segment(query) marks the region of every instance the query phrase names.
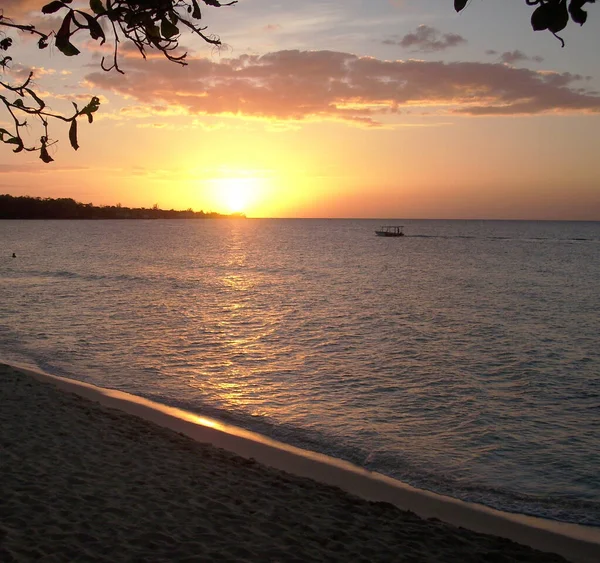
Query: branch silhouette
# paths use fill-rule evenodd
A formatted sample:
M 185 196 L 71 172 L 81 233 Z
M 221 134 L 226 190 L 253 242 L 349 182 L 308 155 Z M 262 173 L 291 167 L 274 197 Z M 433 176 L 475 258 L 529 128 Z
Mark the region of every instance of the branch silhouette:
M 207 27 L 201 25 L 202 15 L 200 4 L 217 8 L 236 4 L 237 0 L 222 2 L 216 0 L 89 0 L 89 9 L 71 8 L 72 0 L 54 0 L 42 7 L 42 13 L 48 15 L 56 14 L 61 17 L 58 31 L 44 32 L 32 25 L 14 22 L 0 13 L 0 73 L 9 68 L 14 60 L 5 54 L 13 45 L 13 39 L 5 34 L 10 31 L 37 36 L 38 49 L 45 49 L 52 43 L 66 57 L 78 56 L 80 51 L 71 40 L 77 35 L 86 35 L 102 44 L 112 41 L 112 54 L 109 58 L 103 57 L 100 64 L 103 70 L 124 74 L 119 65 L 119 49 L 123 41 L 131 42 L 145 59 L 149 51 L 157 51 L 174 64 L 185 65 L 187 53 L 176 55 L 182 30 L 189 31 L 206 43 L 217 47 L 221 45 L 220 37 L 207 32 Z M 19 85 L 0 80 L 0 101 L 9 118 L 10 128 L 0 128 L 0 142 L 10 146 L 15 153 L 38 151 L 40 159 L 46 163 L 53 162 L 47 148 L 57 142 L 48 132 L 51 119 L 69 123 L 69 141 L 74 150 L 78 149 L 78 119 L 85 115 L 91 124 L 94 113 L 99 109 L 100 99 L 94 95 L 82 109 L 73 101 L 74 111 L 72 115 L 63 115 L 47 111 L 45 101 L 33 88 L 33 73 Z M 534 30 L 547 30 L 557 37 L 564 47 L 564 41 L 557 34 L 564 29 L 570 20 L 581 25 L 587 21 L 586 4 L 595 3 L 595 0 L 525 0 L 526 4 L 535 8 L 532 14 L 531 23 Z M 27 143 L 23 133 L 30 125 L 30 119 L 40 124 L 42 133 L 38 142 Z M 454 0 L 454 7 L 457 12 L 464 10 L 470 0 Z
M 108 61 L 103 57 L 100 64 L 103 70 L 124 73 L 119 66 L 119 48 L 123 41 L 132 42 L 145 59 L 148 51 L 158 51 L 168 60 L 177 64 L 186 65 L 187 52 L 176 56 L 182 29 L 188 30 L 205 42 L 216 47 L 221 45 L 220 37 L 207 33 L 207 27 L 201 25 L 202 15 L 199 3 L 216 8 L 236 4 L 237 0 L 223 2 L 212 0 L 90 0 L 88 9 L 75 9 L 70 6 L 73 0 L 53 0 L 41 8 L 44 15 L 58 14 L 62 19 L 58 31 L 43 32 L 31 24 L 16 23 L 0 12 L 0 72 L 9 69 L 14 59 L 6 54 L 13 45 L 13 39 L 5 34 L 10 30 L 37 36 L 37 49 L 46 49 L 52 42 L 63 55 L 70 57 L 80 55 L 80 50 L 71 42 L 75 35 L 86 35 L 102 44 L 112 42 L 112 55 Z M 33 88 L 33 72 L 19 85 L 0 80 L 0 101 L 9 118 L 11 124 L 8 128 L 0 128 L 0 142 L 10 146 L 14 152 L 39 152 L 40 159 L 46 163 L 54 161 L 47 149 L 56 142 L 49 134 L 50 119 L 69 123 L 69 141 L 74 150 L 78 150 L 78 118 L 86 116 L 89 122 L 93 123 L 93 114 L 99 109 L 100 101 L 95 95 L 81 110 L 74 101 L 74 114 L 63 115 L 46 111 L 47 104 Z M 30 119 L 41 125 L 42 132 L 38 142 L 26 142 L 24 132 L 30 125 Z
M 564 48 L 564 40 L 557 34 L 565 28 L 570 20 L 582 26 L 587 20 L 587 12 L 583 9 L 586 4 L 590 3 L 595 3 L 595 0 L 525 0 L 525 3 L 530 6 L 537 6 L 531 17 L 531 24 L 534 31 L 550 31 L 561 43 Z M 457 12 L 461 12 L 468 4 L 470 0 L 454 0 L 454 7 Z

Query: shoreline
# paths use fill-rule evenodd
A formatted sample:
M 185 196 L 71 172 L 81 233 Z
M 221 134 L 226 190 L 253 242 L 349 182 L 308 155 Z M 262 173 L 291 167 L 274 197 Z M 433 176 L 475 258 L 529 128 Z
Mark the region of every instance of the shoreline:
M 515 545 L 501 538 L 506 538 L 545 552 L 557 553 L 573 561 L 600 561 L 600 529 L 557 522 L 521 515 L 505 513 L 489 508 L 413 488 L 388 477 L 363 469 L 346 462 L 283 444 L 260 435 L 178 409 L 166 406 L 122 392 L 104 389 L 88 384 L 42 373 L 26 368 L 0 363 L 0 378 L 2 385 L 15 378 L 24 378 L 24 386 L 32 378 L 57 390 L 72 401 L 78 402 L 99 417 L 109 409 L 117 409 L 121 415 L 121 425 L 128 426 L 124 416 L 131 415 L 155 425 L 158 440 L 159 427 L 193 438 L 198 447 L 222 450 L 245 459 L 236 463 L 254 468 L 266 475 L 285 471 L 287 480 L 299 479 L 299 486 L 309 478 L 315 490 L 309 496 L 316 500 L 317 490 L 321 488 L 330 492 L 333 486 L 339 497 L 346 497 L 345 491 L 361 499 L 361 517 L 375 518 L 368 508 L 387 502 L 404 511 L 410 511 L 422 519 L 436 519 L 451 525 L 441 525 L 450 535 L 463 533 L 462 528 L 496 536 L 496 540 L 505 542 L 501 551 Z M 422 525 L 422 530 L 413 533 L 420 534 L 422 547 L 426 552 L 432 537 L 433 520 L 418 520 Z M 32 405 L 18 405 L 19 415 L 36 417 Z M 155 436 L 150 436 L 145 447 L 152 449 Z M 113 455 L 119 456 L 118 445 L 113 444 Z M 28 435 L 33 444 L 40 436 Z M 93 426 L 95 419 L 90 419 L 89 424 Z M 62 417 L 69 416 L 66 410 Z M 329 560 L 326 554 L 323 560 Z

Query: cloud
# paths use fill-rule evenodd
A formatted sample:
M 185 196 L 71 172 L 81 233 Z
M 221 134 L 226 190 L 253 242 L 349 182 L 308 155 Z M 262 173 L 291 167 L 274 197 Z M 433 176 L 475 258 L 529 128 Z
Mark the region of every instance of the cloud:
M 501 63 L 457 62 L 450 63 L 413 60 L 388 61 L 341 52 L 289 50 L 220 60 L 198 59 L 183 68 L 163 60 L 131 61 L 126 75 L 98 72 L 86 75 L 87 88 L 108 90 L 147 106 L 173 106 L 193 115 L 223 115 L 277 120 L 334 119 L 375 127 L 401 113 L 427 112 L 438 115 L 514 115 L 575 112 L 600 113 L 600 98 L 576 85 L 584 77 L 574 74 L 516 68 Z
M 526 55 L 519 50 L 514 50 L 514 51 L 502 53 L 499 57 L 500 61 L 507 64 L 514 64 L 520 62 L 530 61 L 539 63 L 543 62 L 543 58 L 539 56 L 535 56 L 531 57 Z
M 415 31 L 405 35 L 399 39 L 385 39 L 382 44 L 391 45 L 398 45 L 404 48 L 410 49 L 414 52 L 436 52 L 467 43 L 466 39 L 459 35 L 451 33 L 442 34 L 438 29 L 425 25 L 419 25 Z
M 163 118 L 184 115 L 188 115 L 188 112 L 182 107 L 173 105 L 158 104 L 154 105 L 144 105 L 130 106 L 122 108 L 119 113 L 124 116 L 128 117 L 129 116 L 138 118 L 157 117 Z
M 40 14 L 41 12 L 41 8 L 47 3 L 43 0 L 3 0 L 0 9 L 4 16 L 11 18 L 15 18 L 20 17 L 28 13 L 33 12 Z
M 57 71 L 54 69 L 42 67 L 30 66 L 23 65 L 19 63 L 15 63 L 9 70 L 9 73 L 12 79 L 18 80 L 24 82 L 29 76 L 31 72 L 36 79 L 40 77 L 56 75 Z
M 76 166 L 60 165 L 49 167 L 43 164 L 36 163 L 28 163 L 27 166 L 23 166 L 23 163 L 11 164 L 0 164 L 0 174 L 11 174 L 15 173 L 24 174 L 37 174 L 41 173 L 62 171 L 67 172 L 75 172 L 90 169 L 86 166 Z
M 66 10 L 60 11 L 55 14 L 43 14 L 41 8 L 49 2 L 46 0 L 2 0 L 0 3 L 0 14 L 15 23 L 23 25 L 32 25 L 39 31 L 47 34 L 54 30 L 58 30 L 61 24 Z M 14 39 L 17 35 L 21 40 L 35 42 L 39 41 L 39 36 L 14 30 L 10 30 L 10 34 Z M 2 32 L 9 33 L 8 28 L 3 28 Z
M 499 61 L 503 63 L 512 65 L 519 62 L 531 61 L 532 62 L 540 63 L 544 61 L 544 58 L 540 56 L 529 56 L 519 50 L 509 51 L 511 52 L 505 52 L 500 54 L 495 50 L 490 49 L 485 51 L 485 55 L 496 56 Z

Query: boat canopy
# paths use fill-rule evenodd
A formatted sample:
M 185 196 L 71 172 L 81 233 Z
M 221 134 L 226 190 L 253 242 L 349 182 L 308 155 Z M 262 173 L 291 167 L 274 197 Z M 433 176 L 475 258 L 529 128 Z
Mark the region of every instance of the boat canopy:
M 375 233 L 381 236 L 403 236 L 403 226 L 393 225 L 384 225 L 379 228 Z

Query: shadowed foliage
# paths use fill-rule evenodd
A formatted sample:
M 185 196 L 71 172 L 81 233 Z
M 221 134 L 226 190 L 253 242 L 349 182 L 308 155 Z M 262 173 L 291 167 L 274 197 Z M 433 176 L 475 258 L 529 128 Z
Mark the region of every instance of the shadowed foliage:
M 238 0 L 233 0 L 223 3 L 218 0 L 90 0 L 87 9 L 76 9 L 71 6 L 73 0 L 53 0 L 42 8 L 42 14 L 58 16 L 60 24 L 57 31 L 43 32 L 31 24 L 14 22 L 0 11 L 0 72 L 10 68 L 13 59 L 7 53 L 13 45 L 13 38 L 7 34 L 12 31 L 34 35 L 37 39 L 37 47 L 44 50 L 51 42 L 64 56 L 71 57 L 81 53 L 72 40 L 77 36 L 86 36 L 102 44 L 112 43 L 112 53 L 109 58 L 103 57 L 101 63 L 102 70 L 123 73 L 119 66 L 119 47 L 123 41 L 132 43 L 145 59 L 148 51 L 157 51 L 173 63 L 186 65 L 186 53 L 178 53 L 179 41 L 182 31 L 187 31 L 211 45 L 219 47 L 222 41 L 216 36 L 208 33 L 201 24 L 203 7 L 220 7 L 235 4 Z M 16 84 L 0 80 L 0 102 L 8 115 L 11 126 L 7 129 L 0 126 L 0 142 L 10 146 L 15 153 L 37 151 L 41 160 L 47 164 L 53 160 L 47 148 L 57 142 L 49 135 L 49 120 L 54 119 L 69 123 L 69 142 L 74 150 L 78 149 L 78 119 L 84 115 L 91 124 L 95 112 L 99 109 L 100 99 L 94 96 L 82 109 L 73 101 L 73 114 L 65 115 L 48 111 L 46 102 L 33 90 L 33 72 L 20 83 Z M 557 33 L 563 30 L 570 20 L 581 25 L 588 19 L 584 6 L 596 0 L 524 0 L 534 9 L 531 20 L 533 30 L 548 30 L 564 43 Z M 32 123 L 36 121 L 41 128 L 39 141 L 26 141 L 24 133 Z M 454 0 L 454 9 L 460 13 L 470 0 Z
M 134 208 L 124 207 L 119 204 L 110 206 L 95 206 L 90 203 L 81 203 L 69 198 L 44 198 L 24 196 L 12 196 L 8 194 L 0 194 L 0 219 L 144 219 L 203 219 L 226 218 L 245 218 L 244 213 L 235 213 L 228 215 L 221 214 L 214 212 L 194 211 L 190 208 L 186 210 L 162 210 L 156 204 L 151 208 Z
M 87 36 L 101 44 L 112 43 L 112 54 L 108 61 L 103 57 L 101 63 L 102 69 L 124 73 L 119 67 L 119 47 L 124 40 L 133 43 L 145 59 L 147 51 L 158 51 L 171 62 L 186 65 L 186 53 L 177 53 L 182 32 L 187 31 L 216 47 L 222 45 L 219 37 L 206 33 L 206 27 L 201 26 L 202 14 L 200 4 L 212 7 L 220 7 L 234 4 L 237 0 L 222 3 L 218 0 L 90 0 L 87 9 L 76 9 L 71 6 L 73 0 L 53 0 L 42 8 L 42 14 L 59 16 L 60 24 L 57 31 L 43 32 L 31 24 L 24 24 L 13 21 L 0 12 L 0 71 L 10 67 L 13 59 L 7 53 L 13 45 L 13 38 L 8 35 L 11 31 L 35 35 L 38 49 L 45 49 L 52 43 L 64 55 L 69 57 L 78 55 L 80 51 L 72 41 L 77 36 Z M 48 151 L 48 147 L 56 142 L 49 135 L 49 120 L 54 119 L 69 123 L 69 140 L 73 149 L 78 150 L 77 119 L 85 115 L 90 123 L 100 104 L 99 97 L 93 97 L 82 109 L 73 101 L 73 114 L 65 115 L 49 112 L 45 101 L 32 88 L 33 72 L 24 81 L 18 84 L 0 81 L 0 102 L 8 114 L 11 125 L 10 129 L 0 128 L 0 141 L 12 147 L 14 152 L 29 151 L 38 151 L 42 161 L 48 163 L 53 160 Z M 28 142 L 23 133 L 31 125 L 30 120 L 35 120 L 41 127 L 42 133 L 38 141 Z
M 586 4 L 591 3 L 595 3 L 595 0 L 525 0 L 526 4 L 535 8 L 531 17 L 531 22 L 532 28 L 536 31 L 543 31 L 547 30 L 557 37 L 564 47 L 564 41 L 556 34 L 565 28 L 571 18 L 573 22 L 583 25 L 587 19 L 587 12 L 583 9 Z M 454 7 L 457 12 L 462 11 L 468 4 L 470 0 L 454 0 Z

